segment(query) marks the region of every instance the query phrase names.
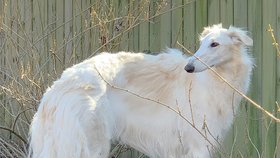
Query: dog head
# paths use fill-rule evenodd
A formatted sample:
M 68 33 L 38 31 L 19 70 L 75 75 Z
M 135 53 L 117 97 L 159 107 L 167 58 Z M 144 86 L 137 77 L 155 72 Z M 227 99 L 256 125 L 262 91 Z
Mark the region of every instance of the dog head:
M 232 59 L 235 54 L 233 53 L 240 53 L 242 47 L 253 46 L 253 41 L 247 34 L 247 32 L 235 27 L 229 27 L 229 29 L 222 28 L 222 24 L 217 24 L 219 25 L 214 25 L 210 27 L 206 27 L 201 34 L 200 39 L 201 43 L 199 48 L 193 56 L 189 58 L 189 63 L 185 66 L 185 70 L 190 73 L 195 72 L 201 72 L 211 67 L 218 66 Z

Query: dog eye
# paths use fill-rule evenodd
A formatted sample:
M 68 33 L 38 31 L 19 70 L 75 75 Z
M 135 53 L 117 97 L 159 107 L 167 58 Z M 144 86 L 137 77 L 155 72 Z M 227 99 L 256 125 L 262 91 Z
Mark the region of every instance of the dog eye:
M 213 42 L 213 44 L 212 42 L 210 46 L 212 47 L 216 47 L 220 44 L 216 42 Z

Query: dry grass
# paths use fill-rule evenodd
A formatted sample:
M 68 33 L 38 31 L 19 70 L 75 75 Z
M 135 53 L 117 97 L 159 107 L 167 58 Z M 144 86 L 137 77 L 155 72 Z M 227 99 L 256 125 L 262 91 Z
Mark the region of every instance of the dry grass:
M 52 17 L 42 18 L 45 7 L 42 4 L 17 2 L 12 3 L 9 1 L 0 1 L 0 50 L 1 54 L 0 83 L 0 96 L 1 100 L 0 104 L 0 118 L 1 122 L 0 127 L 1 134 L 0 139 L 0 157 L 23 157 L 26 153 L 26 149 L 28 145 L 28 129 L 32 118 L 35 113 L 41 97 L 45 90 L 53 81 L 57 79 L 63 70 L 68 67 L 102 51 L 116 51 L 122 49 L 127 49 L 128 35 L 132 36 L 134 29 L 142 23 L 148 22 L 149 18 L 154 18 L 162 14 L 162 9 L 166 5 L 165 1 L 160 1 L 154 6 L 158 12 L 151 14 L 146 10 L 151 5 L 149 0 L 142 0 L 136 3 L 124 4 L 113 1 L 95 2 L 86 6 L 84 10 L 82 6 L 77 6 L 75 11 L 70 11 L 69 15 L 59 12 L 60 7 L 55 10 L 58 17 Z M 112 150 L 111 156 L 116 158 L 124 153 L 128 153 L 131 149 L 117 144 Z M 76 5 L 84 5 L 77 1 L 69 7 Z M 64 19 L 57 14 L 65 15 Z M 22 16 L 28 14 L 33 17 L 24 16 Z M 30 6 L 21 6 L 25 4 Z
M 274 30 L 272 28 L 271 24 L 269 24 L 268 27 L 267 31 L 270 33 L 272 40 L 272 44 L 275 48 L 277 52 L 278 57 L 280 57 L 280 52 L 279 45 L 276 39 L 274 34 Z

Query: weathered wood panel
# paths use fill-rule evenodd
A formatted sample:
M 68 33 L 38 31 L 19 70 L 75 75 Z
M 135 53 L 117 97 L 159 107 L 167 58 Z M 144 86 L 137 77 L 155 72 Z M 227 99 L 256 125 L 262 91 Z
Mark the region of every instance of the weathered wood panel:
M 0 42 L 1 86 L 14 90 L 13 94 L 5 89 L 1 89 L 0 100 L 0 125 L 10 127 L 15 124 L 14 130 L 24 137 L 27 137 L 26 126 L 31 122 L 25 117 L 19 117 L 19 122 L 15 123 L 15 118 L 20 112 L 28 107 L 37 105 L 41 95 L 47 86 L 53 82 L 61 73 L 66 68 L 101 51 L 109 51 L 128 50 L 137 52 L 146 50 L 156 52 L 164 49 L 168 46 L 176 47 L 178 41 L 194 52 L 199 45 L 199 34 L 205 26 L 220 23 L 227 27 L 233 25 L 249 30 L 254 40 L 254 46 L 251 53 L 255 59 L 256 66 L 254 70 L 250 94 L 253 99 L 269 111 L 280 116 L 275 101 L 280 101 L 280 68 L 279 59 L 276 55 L 276 51 L 272 44 L 270 34 L 266 31 L 269 23 L 273 27 L 276 38 L 280 42 L 280 2 L 276 0 L 153 0 L 149 1 L 143 0 L 108 0 L 104 1 L 86 0 L 22 0 L 16 1 L 0 0 Z M 248 103 L 245 100 L 236 116 L 236 120 L 225 141 L 222 149 L 224 153 L 217 153 L 215 157 L 280 157 L 280 126 L 259 111 Z M 120 157 L 126 158 L 139 157 L 140 153 L 129 150 Z M 3 136 L 9 139 L 11 134 L 3 131 Z
M 277 100 L 276 96 L 276 60 L 277 60 L 275 48 L 272 45 L 270 33 L 266 31 L 268 28 L 268 24 L 271 24 L 273 28 L 276 28 L 276 11 L 277 9 L 276 0 L 268 0 L 263 2 L 263 21 L 262 25 L 263 29 L 263 39 L 262 43 L 263 47 L 262 62 L 262 105 L 264 105 L 268 111 L 273 113 L 276 109 L 275 101 Z M 264 157 L 273 157 L 275 149 L 276 143 L 276 124 L 270 119 L 268 118 L 263 120 L 262 125 L 262 149 Z M 269 38 L 271 40 L 265 40 Z
M 262 65 L 261 67 L 262 59 L 262 43 L 262 31 L 263 33 L 262 24 L 262 18 L 258 18 L 262 16 L 262 5 L 261 0 L 248 0 L 248 6 L 252 6 L 248 8 L 248 28 L 251 33 L 253 36 L 252 37 L 254 41 L 254 46 L 252 50 L 256 65 L 253 72 L 253 77 L 251 85 L 251 96 L 256 102 L 261 103 L 262 99 L 261 95 L 262 87 Z M 251 146 L 250 144 L 248 153 L 253 157 L 259 157 L 262 146 L 261 133 L 261 121 L 257 118 L 261 118 L 261 114 L 258 110 L 251 106 L 248 106 L 248 129 L 255 129 L 253 130 L 249 130 L 248 133 L 249 142 L 251 142 Z

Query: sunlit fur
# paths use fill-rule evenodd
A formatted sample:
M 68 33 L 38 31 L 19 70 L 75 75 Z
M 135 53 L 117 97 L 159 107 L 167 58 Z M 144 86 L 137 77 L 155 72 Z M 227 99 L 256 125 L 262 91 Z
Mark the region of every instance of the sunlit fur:
M 29 156 L 36 158 L 107 158 L 110 151 L 110 143 L 117 142 L 128 145 L 140 151 L 153 158 L 208 158 L 214 150 L 206 138 L 214 145 L 219 145 L 215 140 L 221 141 L 230 127 L 241 99 L 232 89 L 209 70 L 204 68 L 196 59 L 184 57 L 180 51 L 173 49 L 168 49 L 159 55 L 150 55 L 139 53 L 120 52 L 115 54 L 103 53 L 65 70 L 60 78 L 47 90 L 42 99 L 37 112 L 32 122 L 31 129 L 30 151 Z M 236 28 L 222 29 L 219 24 L 204 30 L 201 39 L 201 46 L 206 48 L 199 48 L 198 56 L 202 59 L 210 53 L 216 53 L 214 69 L 223 76 L 238 89 L 244 93 L 248 91 L 252 66 L 252 61 L 247 52 L 246 45 L 252 45 L 251 40 L 244 31 Z M 193 66 L 202 67 L 200 73 L 187 73 L 184 69 L 191 59 Z M 176 110 L 198 129 L 201 133 L 197 131 L 179 115 L 156 102 L 161 102 Z M 220 40 L 220 46 L 215 49 L 208 49 L 210 40 Z

